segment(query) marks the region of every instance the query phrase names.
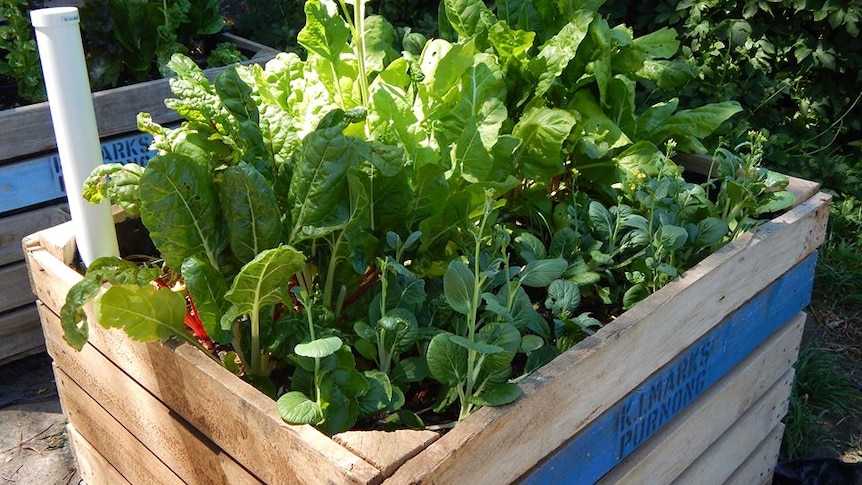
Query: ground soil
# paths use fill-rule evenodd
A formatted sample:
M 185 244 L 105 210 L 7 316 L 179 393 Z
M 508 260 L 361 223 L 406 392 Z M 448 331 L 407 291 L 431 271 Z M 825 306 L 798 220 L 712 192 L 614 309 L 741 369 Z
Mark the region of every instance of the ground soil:
M 81 481 L 66 436 L 66 420 L 61 409 L 54 381 L 50 357 L 43 352 L 0 367 L 0 485 L 29 484 L 36 483 L 46 485 L 77 484 Z

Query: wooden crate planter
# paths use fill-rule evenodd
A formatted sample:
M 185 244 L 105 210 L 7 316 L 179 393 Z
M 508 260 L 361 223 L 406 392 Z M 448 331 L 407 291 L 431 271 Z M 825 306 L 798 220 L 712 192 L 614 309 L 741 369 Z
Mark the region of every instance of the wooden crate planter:
M 309 426 L 288 426 L 279 418 L 275 403 L 188 345 L 133 343 L 121 332 L 91 325 L 90 343 L 78 354 L 64 343 L 57 316 L 68 288 L 82 277 L 68 266 L 74 254 L 74 241 L 68 223 L 30 236 L 25 243 L 32 284 L 40 302 L 40 313 L 76 455 L 86 479 L 96 483 L 474 483 L 613 483 L 622 482 L 665 483 L 677 478 L 690 483 L 767 483 L 782 434 L 779 420 L 786 405 L 804 317 L 799 311 L 809 303 L 816 249 L 823 242 L 830 198 L 811 183 L 794 179 L 799 205 L 723 248 L 522 382 L 524 397 L 502 408 L 483 408 L 441 437 L 429 431 L 347 432 L 329 438 Z
M 56 145 L 49 107 L 47 102 L 0 111 L 0 194 L 0 364 L 43 350 L 44 344 L 32 293 L 29 286 L 21 245 L 22 237 L 69 220 L 68 210 L 62 200 L 65 196 L 59 160 L 55 152 Z M 137 131 L 136 119 L 138 112 L 149 112 L 158 123 L 171 123 L 179 120 L 179 116 L 164 106 L 164 99 L 171 96 L 168 80 L 163 79 L 93 93 L 93 98 L 105 162 L 144 163 L 155 153 L 147 150 L 152 137 Z M 221 34 L 253 57 L 247 63 L 262 63 L 277 54 L 273 49 L 230 34 Z M 224 68 L 217 68 L 204 71 L 211 79 Z

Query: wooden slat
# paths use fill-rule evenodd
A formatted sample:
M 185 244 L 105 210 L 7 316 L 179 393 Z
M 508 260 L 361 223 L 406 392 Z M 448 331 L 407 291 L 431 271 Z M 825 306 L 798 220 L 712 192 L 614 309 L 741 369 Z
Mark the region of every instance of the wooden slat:
M 830 197 L 819 193 L 788 212 L 733 241 L 627 312 L 522 382 L 523 397 L 511 405 L 498 408 L 483 408 L 401 467 L 393 476 L 393 483 L 507 482 L 522 475 L 621 399 L 657 369 L 698 340 L 727 315 L 814 251 L 824 240 Z M 621 361 L 637 363 L 633 365 L 619 365 Z
M 628 395 L 610 406 L 606 412 L 592 420 L 585 428 L 521 480 L 526 484 L 537 484 L 565 482 L 571 484 L 592 484 L 620 464 L 622 460 L 646 443 L 648 439 L 665 427 L 707 390 L 727 375 L 760 345 L 777 332 L 803 308 L 811 291 L 816 258 L 812 255 L 773 283 L 728 316 L 693 345 L 673 357 L 669 363 L 655 372 Z
M 125 374 L 91 346 L 86 346 L 78 353 L 52 333 L 45 340 L 56 365 L 80 387 L 93 402 L 86 404 L 75 402 L 85 412 L 93 405 L 98 405 L 140 442 L 142 448 L 150 451 L 186 483 L 210 484 L 214 483 L 253 484 L 262 483 L 205 438 L 194 432 L 185 421 L 177 417 L 162 403 Z M 54 321 L 48 323 L 59 325 L 59 320 L 50 312 L 42 311 L 43 318 Z M 77 424 L 76 416 L 69 415 L 70 421 Z M 71 397 L 66 396 L 63 401 L 68 403 Z M 80 399 L 80 395 L 76 394 L 74 399 Z M 97 447 L 104 455 L 105 450 Z
M 66 428 L 69 442 L 78 467 L 78 473 L 86 484 L 93 484 L 131 485 L 131 483 L 115 468 L 85 439 L 81 435 L 72 424 L 68 424 Z
M 0 266 L 5 265 L 23 260 L 22 239 L 27 236 L 36 232 L 68 221 L 70 217 L 67 207 L 63 204 L 43 208 L 12 216 L 0 218 Z
M 669 483 L 679 475 L 744 414 L 780 378 L 792 367 L 797 355 L 806 316 L 800 313 L 701 398 L 690 406 L 680 415 L 601 480 L 600 484 L 631 483 Z
M 30 288 L 28 284 L 29 279 L 27 267 L 24 262 L 20 262 L 0 267 L 0 312 L 6 311 L 18 308 L 31 303 L 35 300 L 35 296 Z
M 410 430 L 404 429 L 392 431 L 348 431 L 333 436 L 334 440 L 366 460 L 380 470 L 383 476 L 389 476 L 400 466 L 441 436 L 436 432 L 425 430 Z
M 779 455 L 785 426 L 780 422 L 760 444 L 753 454 L 751 454 L 741 466 L 735 470 L 725 483 L 727 485 L 768 485 L 772 483 L 774 471 Z
M 793 370 L 790 370 L 751 408 L 672 483 L 681 485 L 694 484 L 723 484 L 749 456 L 755 453 L 761 442 L 770 435 L 786 413 L 793 377 Z
M 44 340 L 36 306 L 33 304 L 14 311 L 0 315 L 0 365 L 40 352 L 44 350 Z
M 275 407 L 275 402 L 235 376 L 191 346 L 158 343 L 142 344 L 132 342 L 119 330 L 106 330 L 96 325 L 90 327 L 89 342 L 116 365 L 134 378 L 140 385 L 158 395 L 163 402 L 254 474 L 267 483 L 292 483 L 297 480 L 303 483 L 378 483 L 381 479 L 380 472 L 371 465 L 310 426 L 289 426 L 282 421 Z M 62 343 L 62 333 L 57 316 L 41 305 L 43 330 L 47 340 Z
M 82 436 L 114 467 L 131 483 L 142 484 L 183 484 L 182 480 L 154 455 L 150 452 L 133 436 L 59 368 L 55 365 L 54 370 L 57 387 L 64 413 Z

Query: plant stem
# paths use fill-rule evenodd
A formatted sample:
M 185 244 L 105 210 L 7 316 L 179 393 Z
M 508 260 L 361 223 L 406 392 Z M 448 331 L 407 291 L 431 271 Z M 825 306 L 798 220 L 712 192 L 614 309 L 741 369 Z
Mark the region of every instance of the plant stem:
M 259 309 L 258 305 L 254 305 L 250 316 L 251 330 L 251 366 L 250 373 L 257 375 L 262 375 L 260 344 L 260 340 Z

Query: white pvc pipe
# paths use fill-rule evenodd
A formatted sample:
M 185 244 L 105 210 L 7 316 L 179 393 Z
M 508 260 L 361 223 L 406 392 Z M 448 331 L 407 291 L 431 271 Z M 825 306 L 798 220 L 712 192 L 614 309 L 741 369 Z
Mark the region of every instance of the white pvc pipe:
M 82 196 L 82 184 L 91 171 L 103 163 L 100 143 L 80 32 L 78 9 L 72 6 L 31 10 L 31 20 L 34 28 L 41 61 L 48 99 L 78 250 L 85 265 L 102 256 L 119 256 L 116 234 L 108 200 L 98 205 L 88 203 Z

